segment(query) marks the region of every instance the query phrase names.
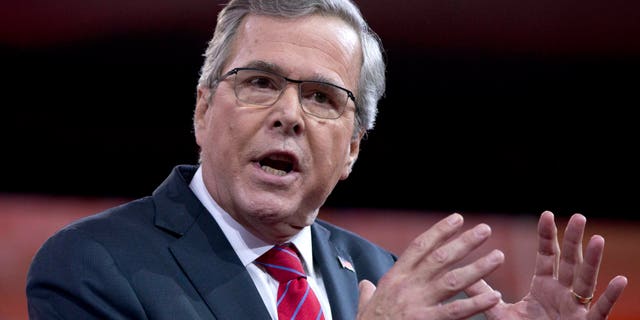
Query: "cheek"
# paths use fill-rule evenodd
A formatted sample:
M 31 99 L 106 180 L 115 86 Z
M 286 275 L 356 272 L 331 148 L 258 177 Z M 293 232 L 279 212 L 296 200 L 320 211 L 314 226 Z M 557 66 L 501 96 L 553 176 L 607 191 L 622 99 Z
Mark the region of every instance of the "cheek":
M 317 135 L 315 141 L 312 143 L 315 148 L 316 161 L 320 162 L 318 166 L 326 166 L 328 171 L 330 170 L 338 172 L 342 167 L 349 157 L 350 144 L 351 140 L 351 135 L 345 133 L 347 129 L 334 129 L 332 134 L 326 134 Z
M 236 157 L 242 157 L 255 142 L 255 137 L 263 121 L 256 114 L 244 112 L 241 110 L 220 106 L 221 110 L 211 110 L 207 117 L 207 126 L 202 132 L 197 134 L 198 138 L 198 143 L 203 150 L 210 153 L 226 162 Z
M 233 115 L 229 114 L 232 110 L 228 107 L 230 104 L 229 98 L 224 91 L 218 90 L 213 96 L 210 103 L 205 106 L 197 122 L 195 134 L 198 140 L 198 144 L 201 146 L 208 143 L 208 140 L 225 131 L 226 122 L 222 119 L 233 119 Z
M 220 113 L 221 110 L 216 110 L 216 106 L 210 106 L 208 110 L 203 114 L 202 119 L 198 123 L 195 134 L 197 143 L 201 149 L 205 150 L 218 148 L 220 143 L 229 138 L 227 134 L 231 131 L 230 124 L 219 121 L 219 119 L 225 118 L 225 115 Z
M 346 118 L 341 125 L 340 129 L 335 131 L 336 133 L 333 138 L 335 144 L 334 148 L 339 151 L 343 159 L 346 161 L 349 159 L 352 142 L 354 126 L 353 125 L 353 118 Z

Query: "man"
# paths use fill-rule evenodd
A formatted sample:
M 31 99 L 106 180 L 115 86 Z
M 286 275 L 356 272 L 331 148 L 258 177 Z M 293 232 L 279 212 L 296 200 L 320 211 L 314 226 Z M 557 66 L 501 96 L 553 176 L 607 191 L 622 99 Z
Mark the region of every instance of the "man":
M 152 195 L 82 220 L 64 228 L 45 243 L 32 263 L 26 285 L 31 319 L 284 319 L 287 312 L 297 316 L 307 311 L 315 319 L 463 319 L 483 311 L 491 319 L 605 319 L 627 282 L 625 277 L 615 277 L 598 300 L 591 305 L 604 240 L 597 235 L 588 242 L 583 260 L 581 242 L 586 219 L 578 214 L 570 219 L 560 252 L 552 213 L 542 213 L 539 225 L 539 254 L 530 292 L 520 303 L 508 304 L 481 279 L 501 265 L 505 258 L 498 249 L 464 266 L 455 265 L 488 238 L 492 230 L 484 223 L 462 232 L 463 217 L 454 213 L 419 236 L 399 258 L 354 234 L 317 219 L 319 209 L 338 182 L 348 177 L 359 152 L 360 139 L 373 127 L 377 103 L 384 90 L 384 65 L 377 37 L 369 29 L 355 6 L 346 0 L 306 1 L 262 1 L 240 0 L 229 3 L 220 13 L 216 30 L 207 52 L 198 88 L 194 119 L 195 138 L 201 150 L 200 166 L 178 166 Z M 295 297 L 292 309 L 284 306 L 299 284 L 306 291 L 302 297 Z M 299 269 L 269 258 L 279 254 L 304 266 Z M 280 281 L 277 270 L 300 274 L 295 279 Z M 450 299 L 464 290 L 468 297 Z

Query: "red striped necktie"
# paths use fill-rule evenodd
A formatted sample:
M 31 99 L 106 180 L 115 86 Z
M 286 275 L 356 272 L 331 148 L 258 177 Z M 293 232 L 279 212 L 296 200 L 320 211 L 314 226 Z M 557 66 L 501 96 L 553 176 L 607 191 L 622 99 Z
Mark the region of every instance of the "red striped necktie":
M 306 280 L 306 276 L 296 249 L 292 244 L 284 244 L 275 246 L 256 260 L 258 264 L 263 266 L 270 275 L 279 282 L 277 300 L 278 320 L 308 320 L 325 319 L 319 302 L 313 291 Z

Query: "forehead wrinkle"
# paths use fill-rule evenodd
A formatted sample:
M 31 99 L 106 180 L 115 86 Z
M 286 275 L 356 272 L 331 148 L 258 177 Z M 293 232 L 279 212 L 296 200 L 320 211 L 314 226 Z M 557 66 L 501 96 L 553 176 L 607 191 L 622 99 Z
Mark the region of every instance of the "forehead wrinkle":
M 286 51 L 285 46 L 295 46 L 305 49 L 314 50 L 334 63 L 327 68 L 328 72 L 316 69 L 308 71 L 313 72 L 310 78 L 299 79 L 299 80 L 322 81 L 343 87 L 352 86 L 357 86 L 359 78 L 359 68 L 353 68 L 352 58 L 356 54 L 359 58 L 354 62 L 362 62 L 361 55 L 360 40 L 356 30 L 349 24 L 338 17 L 333 16 L 313 15 L 309 17 L 291 19 L 256 15 L 248 15 L 240 31 L 240 38 L 251 39 L 254 43 L 261 40 L 254 38 L 255 34 L 249 31 L 258 30 L 254 24 L 255 20 L 249 18 L 262 19 L 267 18 L 283 23 L 287 23 L 291 21 L 303 21 L 308 18 L 322 18 L 337 21 L 340 25 L 330 38 L 324 37 L 321 33 L 309 32 L 302 30 L 290 29 L 291 33 L 286 37 L 279 36 L 269 39 L 274 45 L 279 46 L 281 51 Z M 264 67 L 266 71 L 271 71 L 288 77 L 297 70 L 303 70 L 294 65 L 280 65 L 267 61 L 256 60 L 256 68 Z M 354 84 L 347 85 L 350 81 Z
M 348 45 L 349 41 L 345 37 L 341 36 L 337 39 L 315 38 L 312 40 L 317 42 L 312 45 L 306 45 L 302 43 L 296 43 L 294 44 L 303 48 L 311 49 L 320 51 L 325 56 L 331 60 L 335 60 L 337 63 L 335 64 L 336 68 L 344 68 L 343 72 L 336 70 L 332 70 L 335 74 L 339 76 L 342 74 L 346 76 L 352 76 L 354 71 L 349 68 L 351 64 L 349 60 L 351 56 L 350 52 L 355 52 L 356 46 Z M 327 78 L 326 76 L 316 72 L 313 76 L 315 78 L 310 80 L 314 80 L 334 83 L 336 79 Z M 331 54 L 337 52 L 340 54 L 337 58 L 334 54 Z M 342 81 L 341 85 L 344 86 L 344 79 L 341 79 Z M 317 45 L 316 43 L 320 43 L 322 45 Z
M 310 78 L 300 79 L 304 80 L 325 82 L 344 87 L 347 79 L 342 79 L 342 75 L 349 77 L 353 76 L 353 72 L 347 67 L 351 64 L 343 59 L 350 56 L 342 50 L 338 50 L 342 55 L 333 68 L 329 68 L 337 77 L 331 77 L 316 70 L 314 70 Z M 330 53 L 332 51 L 325 49 L 322 45 L 321 47 L 308 45 L 304 45 L 299 43 L 295 43 L 296 46 L 320 51 L 320 52 L 331 60 L 336 60 L 336 57 Z M 329 44 L 332 48 L 339 49 L 342 47 L 334 44 L 333 41 L 329 41 L 323 40 L 324 42 Z M 344 69 L 342 72 L 336 69 Z

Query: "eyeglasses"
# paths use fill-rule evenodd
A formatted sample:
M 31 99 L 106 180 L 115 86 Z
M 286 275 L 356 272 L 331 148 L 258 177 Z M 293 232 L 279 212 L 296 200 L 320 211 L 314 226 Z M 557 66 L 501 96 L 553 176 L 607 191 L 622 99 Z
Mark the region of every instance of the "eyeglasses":
M 355 97 L 352 92 L 339 86 L 324 82 L 318 81 L 307 81 L 290 79 L 275 73 L 254 68 L 234 68 L 222 76 L 218 81 L 222 81 L 230 76 L 235 75 L 234 83 L 233 85 L 235 94 L 238 100 L 244 103 L 263 106 L 272 106 L 281 96 L 288 82 L 294 83 L 298 85 L 299 100 L 302 110 L 306 113 L 320 118 L 329 119 L 337 119 L 344 113 L 348 100 L 351 99 L 355 103 Z

